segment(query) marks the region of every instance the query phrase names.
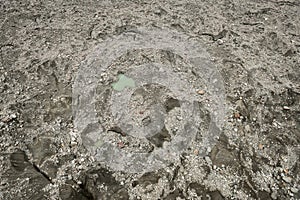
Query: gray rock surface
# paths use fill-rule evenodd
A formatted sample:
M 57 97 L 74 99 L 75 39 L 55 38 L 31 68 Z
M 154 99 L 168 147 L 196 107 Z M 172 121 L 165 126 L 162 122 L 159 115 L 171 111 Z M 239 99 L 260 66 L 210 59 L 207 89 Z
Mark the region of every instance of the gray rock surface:
M 299 159 L 300 124 L 299 120 L 300 104 L 300 55 L 300 28 L 299 19 L 300 4 L 298 0 L 280 1 L 245 1 L 241 0 L 197 1 L 178 0 L 162 1 L 105 1 L 82 0 L 70 1 L 0 0 L 0 199 L 10 200 L 21 199 L 213 199 L 299 199 L 300 166 Z M 183 35 L 189 45 L 194 42 L 201 47 L 201 58 L 189 61 L 188 48 L 177 51 L 170 49 L 141 48 L 122 51 L 118 47 L 124 43 L 109 43 L 126 35 L 129 41 L 138 36 L 141 28 L 164 30 Z M 83 75 L 81 66 L 92 66 L 99 61 L 97 57 L 104 44 L 110 56 L 104 57 L 100 67 L 108 63 L 108 71 L 90 71 L 95 84 L 94 93 L 86 93 L 93 98 L 95 107 L 85 107 L 86 118 L 76 118 L 78 110 L 74 110 L 74 88 L 80 88 L 77 81 Z M 118 118 L 118 109 L 123 109 L 118 93 L 112 89 L 112 84 L 118 82 L 118 73 L 135 78 L 139 90 L 128 87 L 120 92 L 131 97 L 126 114 L 138 114 L 124 118 L 138 124 L 132 130 L 121 123 L 123 118 Z M 169 76 L 162 72 L 157 78 L 174 81 L 161 87 L 138 85 L 144 80 L 150 80 L 145 76 L 139 77 L 136 70 L 128 70 L 135 66 L 164 66 L 157 68 L 169 69 Z M 151 162 L 134 172 L 127 169 L 134 161 L 123 157 L 129 153 L 133 155 L 156 153 L 155 161 L 162 161 L 154 171 L 144 170 Z M 193 103 L 193 95 L 197 100 L 197 116 L 191 120 L 186 109 L 182 109 L 182 98 Z M 101 160 L 105 154 L 103 140 L 123 156 Z M 224 107 L 219 107 L 223 100 L 218 98 L 217 88 L 213 83 L 217 74 L 221 76 L 216 80 L 224 82 Z M 192 139 L 175 147 L 171 145 L 177 131 L 188 136 L 176 141 L 182 141 L 192 135 Z M 192 63 L 200 63 L 203 71 L 193 70 Z M 150 109 L 139 106 L 141 95 Z M 181 122 L 196 121 L 184 129 Z M 139 134 L 140 126 L 152 127 Z M 164 120 L 157 129 L 157 123 L 162 115 Z M 210 129 L 217 137 L 208 138 Z M 97 114 L 91 120 L 90 110 Z M 110 59 L 118 53 L 122 54 L 116 59 Z M 211 65 L 218 73 L 211 73 Z M 150 137 L 137 137 L 147 133 Z M 172 42 L 173 47 L 180 43 Z M 162 41 L 161 45 L 170 45 Z M 222 108 L 227 112 L 219 112 Z M 108 114 L 113 106 L 113 112 Z

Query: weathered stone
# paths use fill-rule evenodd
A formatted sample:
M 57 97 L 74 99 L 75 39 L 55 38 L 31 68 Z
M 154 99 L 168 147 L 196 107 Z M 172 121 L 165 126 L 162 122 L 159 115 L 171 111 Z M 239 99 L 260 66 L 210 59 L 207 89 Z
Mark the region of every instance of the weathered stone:
M 117 182 L 110 171 L 104 168 L 99 168 L 101 169 L 97 169 L 91 170 L 85 173 L 82 177 L 82 181 L 84 190 L 89 193 L 92 197 L 94 199 L 121 200 L 125 200 L 129 199 L 129 196 L 127 190 Z M 96 187 L 100 185 L 102 185 L 105 187 Z
M 236 110 L 238 110 L 240 115 L 244 116 L 245 117 L 249 117 L 249 112 L 247 107 L 244 101 L 240 99 L 241 100 L 236 101 Z

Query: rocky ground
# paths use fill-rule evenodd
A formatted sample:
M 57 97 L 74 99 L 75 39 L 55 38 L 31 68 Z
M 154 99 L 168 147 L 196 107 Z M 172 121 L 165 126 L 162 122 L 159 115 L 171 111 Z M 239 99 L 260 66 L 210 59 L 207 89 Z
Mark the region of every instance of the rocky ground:
M 203 1 L 172 0 L 168 1 L 85 1 L 77 0 L 72 1 L 0 0 L 0 184 L 0 199 L 6 200 L 17 199 L 207 199 L 300 199 L 300 148 L 299 144 L 300 138 L 300 56 L 300 2 L 296 0 L 249 1 L 237 0 Z M 115 170 L 114 163 L 100 162 L 95 153 L 102 146 L 98 143 L 87 143 L 84 135 L 78 130 L 74 121 L 74 84 L 82 66 L 97 49 L 98 45 L 108 40 L 139 27 L 164 28 L 182 33 L 197 40 L 210 55 L 210 60 L 222 76 L 225 90 L 226 113 L 223 125 L 216 144 L 205 154 L 199 153 L 199 146 L 197 138 L 178 155 L 178 159 L 164 167 L 153 171 L 130 173 L 123 170 Z M 126 151 L 136 151 L 141 147 L 142 151 L 150 152 L 163 146 L 172 137 L 166 132 L 149 140 L 136 140 L 126 136 L 119 127 L 111 127 L 103 114 L 109 102 L 100 101 L 96 109 L 99 120 L 104 126 L 105 138 Z M 124 65 L 131 59 L 142 61 L 141 52 L 131 51 L 113 64 L 112 68 Z M 185 66 L 182 57 L 171 56 L 164 63 L 176 62 L 179 66 Z M 150 62 L 166 52 L 144 52 L 150 60 L 142 62 Z M 171 100 L 164 108 L 175 113 L 176 101 Z M 205 88 L 197 93 L 209 102 L 209 94 Z M 157 92 L 163 96 L 155 101 L 163 101 L 168 90 L 164 87 Z M 154 87 L 141 94 L 155 96 Z M 164 130 L 170 130 L 175 121 L 171 121 Z M 150 123 L 146 116 L 143 120 L 136 123 Z M 103 88 L 98 84 L 99 96 Z M 132 109 L 136 109 L 136 105 L 131 103 Z

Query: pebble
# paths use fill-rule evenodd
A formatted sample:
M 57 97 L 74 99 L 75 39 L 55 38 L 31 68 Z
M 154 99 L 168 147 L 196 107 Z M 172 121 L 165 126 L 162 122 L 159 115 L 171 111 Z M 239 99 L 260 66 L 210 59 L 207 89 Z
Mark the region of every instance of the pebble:
M 160 9 L 156 9 L 155 8 L 154 13 L 158 15 L 161 14 L 161 10 Z
M 218 38 L 217 42 L 220 46 L 221 45 L 225 42 L 223 40 L 219 39 Z
M 211 159 L 207 156 L 206 155 L 205 160 L 209 165 L 212 165 L 212 163 Z
M 125 146 L 125 144 L 121 141 L 117 143 L 118 147 L 120 148 L 124 148 Z
M 207 151 L 206 149 L 207 153 L 209 153 L 211 152 L 211 147 L 207 147 Z
M 258 147 L 261 151 L 264 147 L 264 145 L 263 144 L 259 144 Z
M 277 193 L 273 192 L 272 191 L 271 198 L 273 199 L 277 199 Z
M 9 122 L 11 119 L 12 118 L 9 118 L 8 116 L 1 119 L 1 121 L 5 123 Z
M 177 118 L 177 120 L 181 121 L 183 118 L 180 116 L 175 117 Z
M 292 178 L 285 176 L 281 178 L 286 182 L 289 183 L 292 181 Z
M 197 149 L 195 149 L 194 152 L 195 155 L 199 155 L 199 150 Z
M 283 168 L 281 167 L 276 167 L 276 170 L 280 172 L 283 172 Z
M 73 147 L 77 145 L 77 142 L 73 141 L 71 141 L 71 146 Z
M 296 193 L 298 193 L 299 190 L 297 189 L 299 188 L 293 187 L 289 190 L 291 190 L 291 192 Z
M 196 92 L 200 95 L 204 95 L 205 93 L 205 91 L 203 90 L 199 90 Z
M 16 114 L 11 114 L 11 116 L 9 116 L 13 119 L 17 118 Z
M 235 112 L 234 115 L 235 118 L 240 118 L 240 113 L 239 112 Z
M 246 125 L 245 127 L 245 131 L 248 132 L 252 131 L 251 130 L 249 125 Z
M 283 109 L 285 110 L 289 110 L 291 109 L 287 106 L 283 106 Z
M 236 109 L 239 113 L 239 114 L 244 116 L 248 116 L 249 112 L 246 105 L 243 100 L 240 100 L 236 101 Z

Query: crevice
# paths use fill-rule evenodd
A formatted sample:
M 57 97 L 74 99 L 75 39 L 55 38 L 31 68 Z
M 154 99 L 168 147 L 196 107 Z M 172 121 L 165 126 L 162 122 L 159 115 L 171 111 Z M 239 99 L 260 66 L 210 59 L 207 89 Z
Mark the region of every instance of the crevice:
M 43 176 L 52 184 L 53 184 L 53 183 L 50 177 L 44 172 L 35 164 L 34 163 L 32 164 L 36 171 L 38 172 Z
M 95 199 L 91 193 L 85 188 L 84 184 L 80 184 L 78 185 L 81 190 L 81 194 L 89 200 L 95 200 Z

